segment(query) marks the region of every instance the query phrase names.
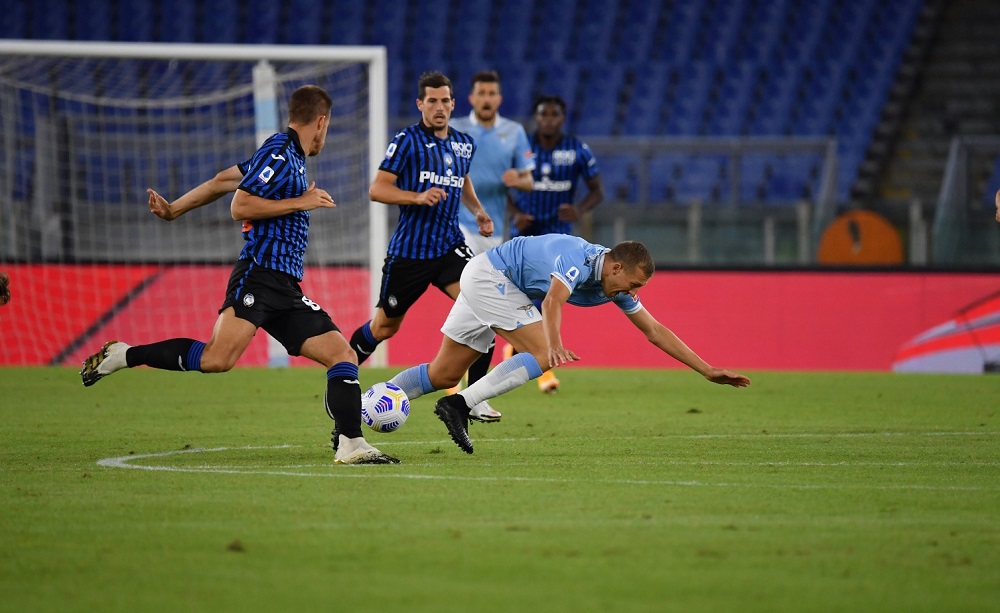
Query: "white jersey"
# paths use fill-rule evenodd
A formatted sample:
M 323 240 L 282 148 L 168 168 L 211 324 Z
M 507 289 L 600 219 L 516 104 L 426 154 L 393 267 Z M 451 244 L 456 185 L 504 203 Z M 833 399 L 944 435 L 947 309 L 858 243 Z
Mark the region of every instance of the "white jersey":
M 566 285 L 571 292 L 568 301 L 572 305 L 585 307 L 601 305 L 613 301 L 626 315 L 638 312 L 642 307 L 638 300 L 627 293 L 620 293 L 611 299 L 606 296 L 600 281 L 605 255 L 610 249 L 571 235 L 550 234 L 541 236 L 517 237 L 485 253 L 491 263 L 532 300 L 543 300 L 554 278 Z

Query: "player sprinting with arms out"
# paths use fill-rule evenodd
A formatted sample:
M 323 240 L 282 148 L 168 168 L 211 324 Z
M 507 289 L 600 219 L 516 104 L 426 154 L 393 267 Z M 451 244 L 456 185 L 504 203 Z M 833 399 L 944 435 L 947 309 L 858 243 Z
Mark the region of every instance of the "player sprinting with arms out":
M 359 327 L 351 336 L 350 343 L 356 353 L 359 364 L 364 362 L 380 343 L 396 334 L 410 308 L 432 284 L 453 299 L 459 295 L 459 279 L 466 264 L 473 255 L 466 244 L 458 222 L 459 207 L 463 205 L 474 215 L 480 236 L 493 235 L 493 220 L 482 207 L 468 173 L 477 148 L 472 137 L 448 127 L 454 105 L 453 90 L 450 80 L 439 72 L 428 72 L 419 77 L 417 104 L 422 120 L 394 135 L 369 190 L 371 200 L 400 207 L 398 224 L 390 240 L 382 274 L 379 298 L 373 318 Z
M 171 204 L 150 189 L 150 210 L 167 220 L 212 201 L 241 174 L 231 206 L 232 218 L 243 221 L 244 246 L 231 274 L 224 302 L 208 343 L 182 337 L 134 347 L 114 340 L 86 360 L 80 374 L 86 387 L 121 369 L 144 365 L 160 369 L 180 371 L 223 372 L 230 370 L 247 348 L 259 327 L 264 329 L 283 345 L 289 354 L 306 356 L 327 368 L 325 407 L 339 434 L 335 461 L 346 464 L 382 464 L 399 462 L 368 444 L 361 433 L 361 391 L 355 354 L 327 313 L 302 293 L 299 283 L 303 275 L 303 259 L 308 240 L 310 210 L 336 206 L 329 193 L 308 182 L 305 171 L 305 157 L 318 155 L 325 145 L 332 104 L 330 96 L 318 86 L 304 86 L 293 92 L 289 101 L 289 130 L 269 137 L 248 161 L 228 169 Z
M 472 405 L 511 390 L 557 366 L 580 359 L 573 350 L 564 346 L 561 337 L 562 310 L 565 304 L 588 307 L 614 302 L 649 342 L 714 383 L 743 387 L 750 384 L 748 377 L 708 364 L 640 304 L 636 292 L 648 282 L 654 271 L 653 259 L 644 244 L 628 241 L 609 249 L 572 236 L 553 234 L 537 237 L 518 237 L 472 259 L 462 274 L 460 295 L 442 327 L 442 344 L 434 361 L 402 371 L 391 380 L 413 400 L 423 394 L 450 387 L 499 334 L 519 352 L 499 364 L 489 374 L 460 393 L 440 398 L 434 411 L 445 424 L 454 442 L 468 454 L 474 451 L 468 433 L 468 413 Z M 541 313 L 531 301 L 542 300 Z

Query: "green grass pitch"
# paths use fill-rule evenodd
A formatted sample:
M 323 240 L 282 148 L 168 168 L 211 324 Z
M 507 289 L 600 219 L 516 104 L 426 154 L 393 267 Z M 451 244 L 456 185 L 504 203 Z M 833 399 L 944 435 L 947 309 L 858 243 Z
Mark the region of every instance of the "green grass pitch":
M 409 421 L 395 434 L 369 434 L 368 440 L 402 459 L 401 466 L 334 466 L 328 441 L 331 424 L 322 407 L 324 375 L 318 367 L 277 370 L 239 369 L 221 376 L 128 370 L 85 389 L 72 369 L 0 369 L 0 610 L 28 611 L 996 611 L 1000 598 L 1000 381 L 998 377 L 754 372 L 748 389 L 714 386 L 688 371 L 571 369 L 560 372 L 563 388 L 557 396 L 542 396 L 532 383 L 493 402 L 505 414 L 501 424 L 474 424 L 475 455 L 460 453 L 431 411 L 437 394 L 416 400 Z M 363 386 L 388 378 L 390 371 L 362 369 Z

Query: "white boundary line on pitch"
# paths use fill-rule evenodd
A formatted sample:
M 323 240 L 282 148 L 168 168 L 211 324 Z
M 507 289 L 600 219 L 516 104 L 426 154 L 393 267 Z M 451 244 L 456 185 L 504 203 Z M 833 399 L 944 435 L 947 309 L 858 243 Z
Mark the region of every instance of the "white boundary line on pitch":
M 241 469 L 221 467 L 191 467 L 132 465 L 132 461 L 141 459 L 167 457 L 186 454 L 268 449 L 288 449 L 302 446 L 285 444 L 286 445 L 201 448 L 195 448 L 147 454 L 136 454 L 98 460 L 97 464 L 104 467 L 166 472 L 307 477 L 344 478 L 392 478 L 399 479 L 498 482 L 506 481 L 517 482 L 559 483 L 583 482 L 628 485 L 652 485 L 698 487 L 791 489 L 800 490 L 841 489 L 893 490 L 974 491 L 1000 491 L 1000 487 L 911 485 L 777 484 L 712 482 L 635 479 L 583 479 L 505 476 L 468 476 L 386 473 L 370 472 L 370 466 L 358 467 L 336 467 L 336 472 L 313 473 L 284 470 Z M 362 473 L 349 472 L 352 468 L 362 468 Z

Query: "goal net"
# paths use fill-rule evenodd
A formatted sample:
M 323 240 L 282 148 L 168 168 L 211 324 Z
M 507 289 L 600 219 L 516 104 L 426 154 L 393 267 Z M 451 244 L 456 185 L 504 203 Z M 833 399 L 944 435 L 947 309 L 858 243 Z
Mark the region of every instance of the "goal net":
M 371 315 L 386 238 L 385 206 L 373 206 L 366 197 L 370 178 L 384 151 L 386 138 L 386 61 L 383 47 L 345 47 L 0 42 L 0 270 L 9 274 L 12 299 L 0 312 L 0 364 L 78 364 L 106 340 L 119 339 L 135 344 L 182 336 L 207 340 L 223 299 L 228 276 L 243 244 L 239 223 L 230 219 L 230 195 L 168 223 L 148 211 L 146 188 L 154 188 L 170 202 L 223 169 L 249 158 L 265 137 L 286 128 L 288 98 L 295 88 L 310 83 L 326 89 L 334 100 L 326 148 L 308 161 L 308 177 L 333 195 L 337 207 L 312 212 L 303 289 L 307 296 L 324 307 L 347 335 Z M 261 332 L 239 364 L 287 364 L 285 352 Z

